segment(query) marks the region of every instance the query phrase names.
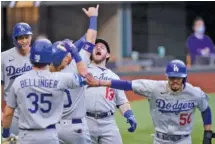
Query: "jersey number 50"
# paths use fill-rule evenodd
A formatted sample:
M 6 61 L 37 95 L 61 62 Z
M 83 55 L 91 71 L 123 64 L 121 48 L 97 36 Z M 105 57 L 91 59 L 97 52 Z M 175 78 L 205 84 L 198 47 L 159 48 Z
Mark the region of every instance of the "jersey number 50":
M 190 124 L 192 120 L 191 116 L 192 118 L 192 113 L 188 114 L 190 113 L 181 113 L 180 116 L 180 125 L 183 126 L 187 124 Z
M 44 113 L 46 113 L 50 112 L 52 105 L 52 104 L 49 99 L 50 98 L 52 97 L 52 94 L 43 93 L 40 95 L 39 95 L 35 93 L 29 93 L 27 96 L 27 98 L 33 98 L 32 105 L 33 103 L 34 108 L 30 108 L 28 109 L 31 113 L 35 113 L 39 110 Z M 40 109 L 39 106 L 40 104 L 44 106 L 45 105 L 47 105 L 47 108 L 46 109 L 42 107 Z

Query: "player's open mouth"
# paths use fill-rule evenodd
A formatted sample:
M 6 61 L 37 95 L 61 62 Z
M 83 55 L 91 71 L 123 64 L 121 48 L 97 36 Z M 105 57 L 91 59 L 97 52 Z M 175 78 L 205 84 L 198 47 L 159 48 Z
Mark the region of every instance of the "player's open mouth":
M 95 54 L 100 56 L 101 54 L 101 52 L 95 52 L 97 53 Z

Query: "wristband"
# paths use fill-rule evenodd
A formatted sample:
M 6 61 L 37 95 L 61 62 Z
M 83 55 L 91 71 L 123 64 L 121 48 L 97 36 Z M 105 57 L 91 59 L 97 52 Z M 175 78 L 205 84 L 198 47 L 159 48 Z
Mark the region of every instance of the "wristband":
M 72 55 L 72 56 L 77 64 L 79 62 L 82 61 L 82 59 L 80 55 L 78 54 L 80 53 L 76 53 Z
M 97 16 L 91 16 L 90 18 L 90 22 L 89 29 L 93 29 L 93 30 L 97 31 Z
M 73 44 L 77 47 L 77 48 L 79 52 L 84 45 L 86 40 L 86 34 L 83 36 Z
M 90 53 L 91 55 L 93 51 L 93 50 L 95 46 L 95 45 L 89 42 L 85 42 L 83 49 Z
M 3 128 L 3 130 L 2 137 L 5 138 L 9 137 L 10 135 L 10 128 Z

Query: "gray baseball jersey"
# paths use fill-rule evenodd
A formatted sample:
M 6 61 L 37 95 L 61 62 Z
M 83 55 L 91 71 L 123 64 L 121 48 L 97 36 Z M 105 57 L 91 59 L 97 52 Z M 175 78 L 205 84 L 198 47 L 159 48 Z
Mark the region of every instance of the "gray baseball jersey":
M 15 79 L 16 78 L 26 72 L 32 70 L 32 66 L 29 59 L 30 54 L 29 54 L 25 56 L 20 55 L 16 48 L 15 47 L 1 53 L 1 81 L 4 85 L 4 98 L 3 96 L 1 97 L 5 99 L 6 102 L 7 100 L 8 94 L 11 87 Z M 16 135 L 18 135 L 18 124 L 17 126 L 18 120 L 18 112 L 16 108 L 12 122 L 11 128 L 11 132 Z
M 20 116 L 19 121 L 19 128 L 30 129 L 28 128 L 35 129 L 41 129 L 45 128 L 50 125 L 55 124 L 59 121 L 62 115 L 64 101 L 62 100 L 64 95 L 64 89 L 67 88 L 73 89 L 80 86 L 80 77 L 72 73 L 69 74 L 56 72 L 57 73 L 52 73 L 47 70 L 33 70 L 26 73 L 16 79 L 13 84 L 9 94 L 7 102 L 8 106 L 14 108 L 18 108 Z
M 4 97 L 6 101 L 10 89 L 16 77 L 17 77 L 28 71 L 32 70 L 32 66 L 29 59 L 29 54 L 25 56 L 21 56 L 18 52 L 16 48 L 15 47 L 1 53 L 1 81 L 3 82 L 4 86 Z
M 60 141 L 60 144 L 68 143 L 69 144 L 87 144 L 91 143 L 91 141 L 88 128 L 85 120 L 86 108 L 85 103 L 86 105 L 85 94 L 85 90 L 84 86 L 79 88 L 73 89 L 67 89 L 65 90 L 63 115 L 60 124 L 57 124 L 57 129 Z M 73 71 L 74 73 L 78 73 L 76 64 L 74 60 L 65 68 L 60 72 L 65 73 L 69 73 L 67 72 Z M 82 61 L 87 64 L 89 61 L 89 56 L 86 51 L 82 49 L 80 52 L 81 58 L 82 56 Z M 81 119 L 83 123 L 73 124 L 66 124 L 69 120 L 71 123 L 71 119 Z M 80 133 L 76 131 L 81 131 L 81 133 Z
M 124 92 L 125 91 L 104 87 L 89 87 L 91 88 L 87 88 L 86 92 L 87 110 L 87 111 L 92 112 L 97 111 L 102 112 L 106 112 L 110 111 L 115 112 L 116 108 L 116 106 L 121 105 L 128 102 L 127 98 Z M 90 64 L 88 67 L 88 71 L 97 79 L 107 80 L 110 79 L 119 79 L 119 75 L 118 77 L 115 73 L 108 69 L 101 68 L 93 64 Z
M 191 133 L 193 125 L 193 121 L 195 110 L 197 107 L 201 112 L 205 110 L 208 106 L 208 98 L 206 94 L 202 92 L 200 88 L 192 86 L 191 84 L 187 83 L 184 89 L 180 92 L 173 93 L 169 91 L 169 87 L 168 86 L 167 81 L 140 80 L 132 80 L 132 89 L 138 94 L 146 96 L 149 100 L 150 107 L 150 111 L 154 125 L 156 131 L 157 131 L 174 135 L 186 135 Z
M 64 107 L 62 120 L 63 119 L 82 118 L 85 116 L 86 112 L 86 108 L 85 91 L 85 87 L 78 87 L 80 88 L 72 89 L 67 89 L 65 90 L 64 103 Z M 72 62 L 64 69 L 60 72 L 64 72 L 67 73 L 72 71 L 77 74 L 78 73 L 76 63 L 73 59 Z M 85 50 L 81 49 L 80 54 L 84 63 L 87 64 L 89 63 L 89 56 Z

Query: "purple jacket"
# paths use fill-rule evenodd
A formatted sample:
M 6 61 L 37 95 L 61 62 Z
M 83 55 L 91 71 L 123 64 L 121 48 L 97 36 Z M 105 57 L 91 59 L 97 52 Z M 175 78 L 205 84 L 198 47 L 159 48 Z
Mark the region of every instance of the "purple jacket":
M 187 42 L 187 47 L 188 51 L 187 49 L 189 55 L 191 56 L 191 60 L 192 64 L 194 63 L 195 59 L 196 56 L 200 56 L 202 55 L 200 51 L 205 48 L 208 47 L 210 49 L 210 53 L 215 53 L 214 45 L 210 37 L 206 35 L 204 35 L 203 39 L 198 39 L 193 33 L 192 35 L 188 37 Z

